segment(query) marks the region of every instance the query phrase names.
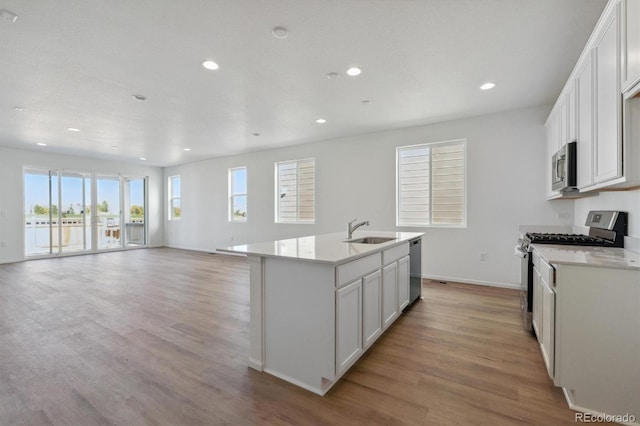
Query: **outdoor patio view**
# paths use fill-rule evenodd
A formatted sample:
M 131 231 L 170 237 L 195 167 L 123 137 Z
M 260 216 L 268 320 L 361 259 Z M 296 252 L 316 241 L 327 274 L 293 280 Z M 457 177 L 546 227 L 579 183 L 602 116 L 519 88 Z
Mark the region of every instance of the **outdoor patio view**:
M 92 208 L 91 175 L 87 173 L 71 173 L 52 171 L 29 170 L 24 173 L 25 212 L 25 252 L 27 256 L 56 254 L 111 249 L 145 244 L 144 219 L 144 179 L 122 180 L 118 177 L 95 177 L 96 194 L 95 209 Z M 126 195 L 124 202 L 126 208 L 124 217 L 121 217 L 121 192 Z

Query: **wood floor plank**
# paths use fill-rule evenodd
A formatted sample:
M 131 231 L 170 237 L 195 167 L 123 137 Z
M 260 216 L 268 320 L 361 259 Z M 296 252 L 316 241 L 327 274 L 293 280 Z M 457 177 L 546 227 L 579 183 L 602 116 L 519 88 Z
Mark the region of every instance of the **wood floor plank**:
M 574 424 L 574 414 L 566 405 L 561 390 L 554 387 L 546 373 L 536 340 L 521 328 L 517 291 L 454 283 L 423 282 L 424 299 L 407 311 L 323 398 L 274 377 L 248 369 L 249 331 L 249 268 L 245 258 L 169 249 L 146 249 L 0 265 L 0 425 L 266 425 L 520 425 Z

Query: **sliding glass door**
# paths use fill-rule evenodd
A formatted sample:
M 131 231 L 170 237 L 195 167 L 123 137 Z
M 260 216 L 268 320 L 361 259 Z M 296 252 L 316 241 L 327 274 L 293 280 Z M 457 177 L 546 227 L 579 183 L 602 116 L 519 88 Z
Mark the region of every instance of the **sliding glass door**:
M 146 225 L 145 214 L 146 197 L 145 193 L 146 183 L 146 178 L 124 178 L 124 209 L 125 235 L 125 246 L 142 246 L 146 245 Z
M 52 253 L 52 229 L 51 225 L 52 219 L 51 185 L 49 171 L 33 170 L 25 170 L 24 175 L 24 200 L 25 232 L 25 252 L 26 256 L 48 255 Z
M 25 256 L 50 256 L 62 254 L 116 249 L 124 247 L 138 247 L 147 245 L 146 213 L 146 198 L 147 178 L 122 178 L 118 176 L 95 176 L 88 172 L 76 172 L 30 168 L 24 170 L 24 218 Z
M 79 173 L 37 170 L 25 170 L 24 178 L 25 254 L 29 256 L 46 255 L 87 251 L 91 250 L 91 226 L 88 217 L 88 204 L 90 200 L 90 181 L 85 174 Z
M 60 206 L 59 210 L 60 218 L 59 223 L 57 240 L 60 251 L 64 253 L 86 251 L 91 250 L 91 233 L 90 212 L 91 194 L 90 181 L 83 173 L 76 173 L 62 172 L 60 180 Z M 87 180 L 89 180 L 89 185 L 87 185 Z
M 121 192 L 120 190 L 121 182 L 120 177 L 100 176 L 96 177 L 96 203 L 97 229 L 98 241 L 97 250 L 113 249 L 122 247 Z

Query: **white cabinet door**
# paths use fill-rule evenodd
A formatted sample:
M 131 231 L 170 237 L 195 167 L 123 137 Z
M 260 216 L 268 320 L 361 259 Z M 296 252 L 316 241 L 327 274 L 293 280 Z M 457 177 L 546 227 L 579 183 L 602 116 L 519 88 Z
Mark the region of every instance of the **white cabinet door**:
M 393 323 L 393 321 L 398 317 L 397 288 L 397 262 L 394 262 L 383 268 L 382 277 L 382 308 L 383 330 Z
M 557 148 L 556 151 L 562 146 L 568 142 L 569 129 L 568 116 L 569 118 L 568 109 L 568 105 L 566 96 L 561 100 L 559 112 L 560 132 L 560 136 L 558 145 L 554 148 Z
M 542 305 L 542 325 L 541 323 L 542 332 L 541 349 L 544 361 L 549 375 L 552 379 L 554 378 L 555 344 L 555 293 L 553 290 L 543 277 L 541 277 L 540 282 Z
M 640 0 L 625 0 L 623 3 L 623 18 L 624 28 L 622 34 L 624 61 L 623 59 L 622 87 L 625 91 L 640 82 Z
M 595 122 L 596 126 L 594 144 L 594 183 L 600 183 L 621 176 L 621 155 L 622 151 L 621 144 L 621 122 L 620 118 L 622 101 L 619 82 L 619 62 L 618 23 L 617 16 L 618 6 L 616 6 L 606 19 L 602 32 L 597 39 L 594 49 L 595 71 L 595 81 L 596 85 L 595 96 Z
M 534 267 L 533 276 L 533 296 L 532 319 L 532 325 L 533 327 L 539 342 L 542 342 L 542 335 L 543 331 L 542 324 L 542 293 L 541 276 L 538 270 Z
M 380 269 L 372 274 L 368 275 L 363 278 L 363 325 L 364 349 L 368 348 L 382 333 L 382 279 Z
M 593 83 L 593 63 L 591 55 L 586 55 L 586 59 L 578 70 L 576 75 L 577 97 L 577 154 L 578 160 L 577 179 L 578 187 L 583 188 L 593 184 Z
M 410 294 L 410 265 L 409 256 L 406 256 L 398 260 L 398 275 L 397 273 L 398 281 L 398 312 L 401 312 L 404 308 L 408 306 L 409 302 Z
M 546 155 L 546 193 L 547 197 L 552 197 L 558 194 L 558 192 L 552 189 L 552 156 L 558 151 L 560 144 L 560 115 L 558 107 L 552 111 L 546 124 L 546 135 L 547 137 L 546 142 L 547 146 Z
M 363 351 L 362 340 L 362 280 L 360 279 L 336 291 L 336 374 L 339 375 L 348 369 L 351 365 L 360 355 Z
M 577 140 L 577 107 L 576 90 L 576 86 L 574 83 L 570 83 L 570 87 L 567 96 L 567 137 L 565 142 L 572 142 Z

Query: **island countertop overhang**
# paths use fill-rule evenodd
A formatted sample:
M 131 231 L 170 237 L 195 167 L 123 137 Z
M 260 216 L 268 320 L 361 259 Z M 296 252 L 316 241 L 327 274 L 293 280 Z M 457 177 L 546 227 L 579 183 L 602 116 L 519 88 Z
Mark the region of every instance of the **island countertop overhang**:
M 266 257 L 295 259 L 303 261 L 332 264 L 336 265 L 352 261 L 365 256 L 403 244 L 413 239 L 422 237 L 425 233 L 411 232 L 365 231 L 360 231 L 353 239 L 365 237 L 379 237 L 394 238 L 390 241 L 376 244 L 367 244 L 346 242 L 347 238 L 346 233 L 342 232 L 309 236 L 265 242 L 253 243 L 216 249 L 215 251 Z

